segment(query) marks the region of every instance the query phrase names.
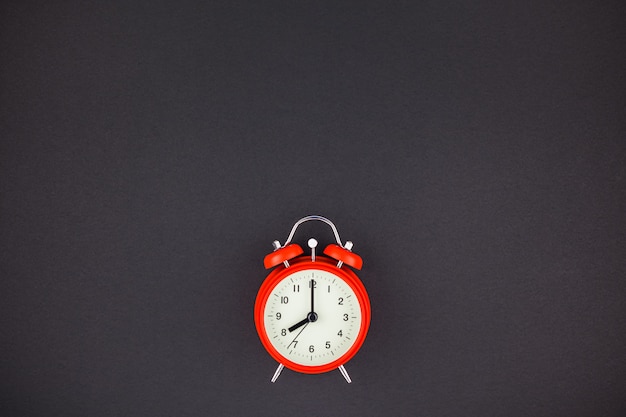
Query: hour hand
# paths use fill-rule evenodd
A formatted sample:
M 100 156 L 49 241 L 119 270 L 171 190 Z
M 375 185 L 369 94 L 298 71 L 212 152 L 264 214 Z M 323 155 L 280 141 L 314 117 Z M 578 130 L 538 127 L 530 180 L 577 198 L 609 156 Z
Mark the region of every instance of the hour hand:
M 318 317 L 317 313 L 313 312 L 309 312 L 311 313 L 308 313 L 306 318 L 297 323 L 289 328 L 287 329 L 291 332 L 306 324 L 306 323 L 313 322 L 317 321 Z
M 288 328 L 289 332 L 292 332 L 300 327 L 304 325 L 310 321 L 308 315 L 307 317 L 294 325 Z

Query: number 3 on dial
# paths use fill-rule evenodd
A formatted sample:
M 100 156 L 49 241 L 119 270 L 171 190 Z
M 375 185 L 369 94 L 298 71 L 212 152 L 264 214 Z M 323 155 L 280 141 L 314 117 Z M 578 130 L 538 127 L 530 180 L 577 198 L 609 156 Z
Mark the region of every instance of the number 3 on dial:
M 346 265 L 360 270 L 363 262 L 359 256 L 351 252 L 352 243 L 341 244 L 337 230 L 332 222 L 322 216 L 307 216 L 295 224 L 284 246 L 274 241 L 275 251 L 267 256 L 264 261 L 266 268 L 276 267 L 264 281 L 258 293 L 255 305 L 255 324 L 262 344 L 272 357 L 280 364 L 271 382 L 275 382 L 284 366 L 298 372 L 313 374 L 339 369 L 347 381 L 352 382 L 343 365 L 355 355 L 364 342 L 370 323 L 371 309 L 367 292 L 358 277 Z M 330 244 L 324 251 L 324 255 L 315 256 L 317 241 L 310 238 L 311 255 L 304 255 L 300 246 L 290 243 L 295 231 L 300 224 L 312 220 L 317 220 L 330 224 L 338 244 Z

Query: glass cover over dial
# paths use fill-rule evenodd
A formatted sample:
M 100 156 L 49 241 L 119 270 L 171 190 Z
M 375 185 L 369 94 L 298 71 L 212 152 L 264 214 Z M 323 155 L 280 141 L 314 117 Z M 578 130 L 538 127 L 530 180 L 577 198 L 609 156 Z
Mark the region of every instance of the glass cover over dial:
M 271 290 L 264 309 L 264 324 L 269 341 L 280 354 L 294 363 L 306 366 L 314 366 L 325 365 L 338 359 L 348 351 L 356 341 L 361 325 L 361 307 L 354 291 L 344 280 L 331 272 L 315 269 L 308 269 L 289 274 Z

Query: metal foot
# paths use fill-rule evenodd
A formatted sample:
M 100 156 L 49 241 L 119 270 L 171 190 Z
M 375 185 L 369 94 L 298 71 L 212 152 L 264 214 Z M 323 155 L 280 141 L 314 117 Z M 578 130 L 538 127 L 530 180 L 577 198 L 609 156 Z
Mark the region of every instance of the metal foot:
M 271 380 L 272 383 L 275 383 L 278 378 L 284 367 L 284 365 L 283 364 L 279 364 Z
M 347 383 L 352 383 L 352 381 L 345 368 L 343 365 L 340 365 L 338 368 L 341 373 L 345 379 L 346 379 Z

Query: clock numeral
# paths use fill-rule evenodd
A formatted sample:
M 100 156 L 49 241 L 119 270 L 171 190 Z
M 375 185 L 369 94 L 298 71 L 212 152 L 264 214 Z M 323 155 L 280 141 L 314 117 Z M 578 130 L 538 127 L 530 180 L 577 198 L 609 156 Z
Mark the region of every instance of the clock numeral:
M 349 317 L 348 314 L 343 314 L 343 321 L 348 321 Z
M 325 345 L 326 349 L 330 349 L 331 345 L 330 346 L 330 341 L 326 341 Z
M 328 285 L 328 293 L 330 293 L 331 289 L 330 285 Z
M 343 336 L 342 330 L 341 330 L 336 334 L 341 337 Z
M 309 281 L 309 288 L 311 288 L 311 284 L 313 288 L 316 288 L 317 284 L 318 283 L 314 280 L 310 280 L 312 281 Z
M 339 297 L 338 300 L 338 305 L 343 305 L 344 299 L 341 297 Z
M 280 303 L 283 304 L 287 304 L 289 300 L 287 296 L 281 296 L 280 299 Z
M 281 329 L 281 336 L 286 336 L 287 334 L 287 330 L 285 329 Z
M 297 284 L 293 286 L 293 292 L 300 292 L 300 288 L 299 284 Z
M 310 345 L 309 348 L 309 352 L 312 353 L 315 351 L 314 346 L 315 345 Z
M 277 312 L 275 316 L 277 320 L 280 320 L 282 316 L 280 312 Z

